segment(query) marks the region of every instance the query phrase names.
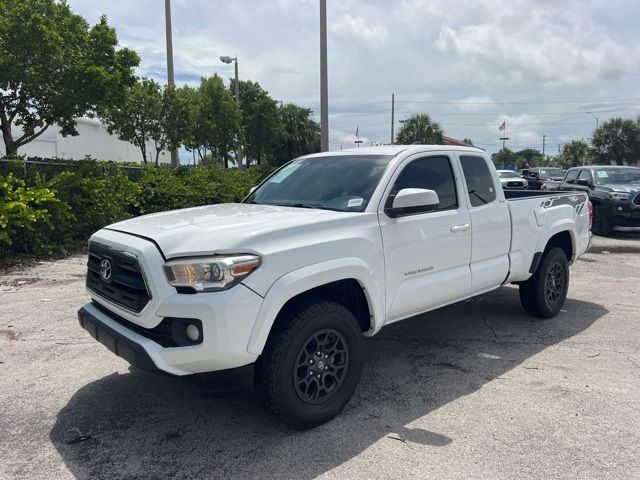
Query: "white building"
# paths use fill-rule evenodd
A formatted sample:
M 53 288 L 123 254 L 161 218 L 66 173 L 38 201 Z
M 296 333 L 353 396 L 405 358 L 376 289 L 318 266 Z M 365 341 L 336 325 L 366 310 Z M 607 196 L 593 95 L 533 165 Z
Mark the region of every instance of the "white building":
M 135 162 L 142 163 L 142 154 L 139 148 L 131 143 L 120 140 L 115 136 L 108 133 L 106 125 L 95 119 L 78 118 L 76 127 L 79 135 L 63 137 L 59 132 L 59 128 L 54 125 L 49 127 L 42 135 L 18 149 L 18 155 L 33 156 L 48 158 L 55 157 L 69 159 L 83 159 L 88 156 L 97 160 L 109 160 L 121 162 Z M 147 159 L 152 163 L 155 159 L 155 147 L 151 141 L 147 146 Z M 159 158 L 159 163 L 170 163 L 170 152 L 162 151 Z M 3 142 L 0 141 L 0 156 L 4 155 L 5 151 Z M 13 126 L 14 136 L 20 131 L 19 127 Z

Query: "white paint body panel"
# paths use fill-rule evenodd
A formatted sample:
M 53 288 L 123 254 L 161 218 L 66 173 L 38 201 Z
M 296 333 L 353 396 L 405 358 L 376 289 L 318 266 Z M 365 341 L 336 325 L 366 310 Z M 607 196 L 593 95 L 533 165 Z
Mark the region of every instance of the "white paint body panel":
M 93 299 L 115 314 L 144 328 L 153 328 L 165 317 L 197 318 L 203 322 L 203 343 L 197 346 L 165 348 L 116 322 L 103 312 L 88 304 L 110 326 L 142 346 L 160 369 L 179 375 L 237 367 L 252 363 L 262 351 L 280 309 L 291 298 L 310 289 L 338 280 L 355 279 L 363 289 L 369 308 L 372 327 L 364 334 L 373 335 L 386 324 L 494 289 L 506 282 L 526 280 L 535 253 L 543 251 L 550 237 L 561 231 L 570 232 L 575 258 L 587 250 L 590 238 L 586 197 L 562 195 L 529 197 L 506 201 L 495 170 L 491 167 L 497 197 L 495 202 L 479 207 L 471 207 L 459 158 L 462 153 L 482 156 L 490 165 L 490 159 L 477 149 L 445 146 L 389 146 L 328 153 L 317 155 L 395 154 L 364 212 L 358 213 L 246 204 L 224 204 L 153 214 L 117 223 L 95 233 L 91 240 L 138 256 L 152 297 L 147 306 L 138 314 L 127 311 L 89 291 Z M 433 154 L 449 156 L 454 172 L 458 197 L 458 209 L 393 218 L 384 214 L 384 205 L 394 180 L 409 160 Z M 195 294 L 180 294 L 166 282 L 162 267 L 166 259 L 229 253 L 251 253 L 260 255 L 263 264 L 240 284 L 226 291 Z

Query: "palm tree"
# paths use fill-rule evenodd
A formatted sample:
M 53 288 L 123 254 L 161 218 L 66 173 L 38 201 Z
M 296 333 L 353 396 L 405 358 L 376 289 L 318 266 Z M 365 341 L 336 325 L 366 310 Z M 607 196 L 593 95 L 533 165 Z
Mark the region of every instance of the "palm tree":
M 574 140 L 565 144 L 562 151 L 562 157 L 569 166 L 573 167 L 590 163 L 591 153 L 589 146 L 584 140 Z
M 427 114 L 415 114 L 400 123 L 403 124 L 396 138 L 396 144 L 411 144 L 415 143 L 426 144 L 444 144 L 442 127 Z

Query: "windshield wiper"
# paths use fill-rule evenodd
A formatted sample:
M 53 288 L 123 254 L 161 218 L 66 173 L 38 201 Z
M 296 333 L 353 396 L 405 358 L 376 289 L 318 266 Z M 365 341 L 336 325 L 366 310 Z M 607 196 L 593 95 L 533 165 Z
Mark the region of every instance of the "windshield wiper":
M 279 204 L 274 205 L 283 206 L 300 208 L 321 209 L 326 210 L 330 210 L 329 208 L 323 207 L 316 205 L 305 203 L 283 203 Z

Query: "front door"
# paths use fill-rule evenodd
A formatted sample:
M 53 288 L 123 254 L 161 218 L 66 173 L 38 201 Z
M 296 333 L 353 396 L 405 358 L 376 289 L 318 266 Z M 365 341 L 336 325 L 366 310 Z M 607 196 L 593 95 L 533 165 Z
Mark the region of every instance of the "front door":
M 379 210 L 379 215 L 385 255 L 387 322 L 399 320 L 467 295 L 471 286 L 470 264 L 471 242 L 470 217 L 465 204 L 457 166 L 447 154 L 420 154 L 410 157 L 403 162 L 391 181 Z M 437 210 L 391 218 L 384 213 L 384 205 L 390 205 L 398 191 L 405 188 L 421 188 L 434 190 L 440 196 Z

